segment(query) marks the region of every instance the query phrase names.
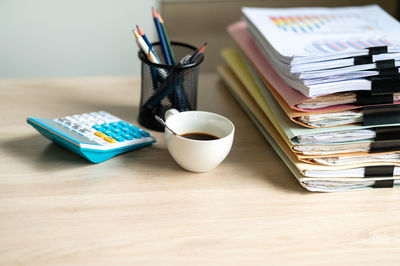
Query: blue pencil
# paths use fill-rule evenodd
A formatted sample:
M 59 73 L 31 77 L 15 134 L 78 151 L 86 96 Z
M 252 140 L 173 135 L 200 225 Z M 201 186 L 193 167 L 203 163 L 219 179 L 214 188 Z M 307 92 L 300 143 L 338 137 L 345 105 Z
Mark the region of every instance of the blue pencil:
M 157 13 L 154 7 L 152 9 L 154 22 L 158 33 L 161 44 L 162 50 L 166 64 L 168 65 L 172 65 L 172 64 L 167 46 L 161 26 Z
M 151 51 L 157 60 L 160 61 L 159 57 L 158 56 L 155 51 L 154 51 L 152 46 L 150 42 L 145 34 L 138 25 L 136 25 L 139 35 L 141 36 Z

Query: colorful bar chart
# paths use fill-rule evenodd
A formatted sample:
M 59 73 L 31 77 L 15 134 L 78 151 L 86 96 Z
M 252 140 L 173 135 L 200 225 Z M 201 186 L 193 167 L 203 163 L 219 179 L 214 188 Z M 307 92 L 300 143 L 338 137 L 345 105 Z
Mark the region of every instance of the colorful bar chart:
M 314 15 L 292 16 L 270 16 L 269 18 L 275 25 L 278 28 L 285 31 L 297 33 L 303 33 L 312 32 L 317 30 L 332 22 L 336 22 L 343 23 L 350 20 L 354 21 L 360 19 L 360 16 L 356 14 L 345 14 L 341 15 Z
M 381 38 L 381 39 L 356 40 L 334 41 L 323 41 L 313 42 L 312 44 L 312 48 L 308 49 L 309 50 L 314 50 L 325 53 L 338 52 L 349 50 L 359 50 L 364 49 L 368 47 L 383 46 L 389 45 L 389 46 L 393 45 L 391 42 L 385 39 Z

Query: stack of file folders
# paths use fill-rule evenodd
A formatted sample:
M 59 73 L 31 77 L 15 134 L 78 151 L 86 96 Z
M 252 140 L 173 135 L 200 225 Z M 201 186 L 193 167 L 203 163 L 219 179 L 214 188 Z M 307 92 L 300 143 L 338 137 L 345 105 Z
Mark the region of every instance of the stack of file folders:
M 228 26 L 228 32 L 237 47 L 222 50 L 222 56 L 228 65 L 218 67 L 219 74 L 237 100 L 296 177 L 302 186 L 311 191 L 323 191 L 328 192 L 369 188 L 400 186 L 400 78 L 398 66 L 400 62 L 400 23 L 376 5 L 360 7 L 332 8 L 297 8 L 281 9 L 259 8 L 242 8 L 244 20 Z

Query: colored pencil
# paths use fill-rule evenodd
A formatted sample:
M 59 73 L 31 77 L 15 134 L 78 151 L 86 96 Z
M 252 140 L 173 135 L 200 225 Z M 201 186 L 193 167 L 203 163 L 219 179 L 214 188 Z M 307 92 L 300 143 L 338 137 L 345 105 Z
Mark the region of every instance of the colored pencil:
M 154 22 L 158 33 L 161 44 L 162 50 L 164 57 L 164 59 L 167 65 L 171 65 L 172 64 L 168 50 L 167 46 L 162 29 L 157 13 L 154 7 L 153 6 L 152 10 Z
M 188 54 L 183 57 L 179 62 L 179 65 L 183 66 L 184 65 L 194 62 L 197 58 L 199 56 L 203 53 L 207 45 L 207 43 L 204 43 L 203 46 L 202 46 L 198 49 L 192 54 Z
M 160 64 L 160 63 L 151 51 L 149 50 L 148 54 L 147 55 L 148 60 L 153 63 Z M 164 69 L 160 68 L 155 68 L 156 69 L 158 74 L 160 75 L 163 80 L 167 78 L 167 73 Z M 153 68 L 155 67 L 151 67 L 151 69 L 155 69 Z
M 150 51 L 150 50 L 146 43 L 140 35 L 134 30 L 131 31 L 133 32 L 136 39 L 138 45 L 141 50 L 147 55 Z
M 169 53 L 170 58 L 173 65 L 177 64 L 176 63 L 175 56 L 171 45 L 167 31 L 165 26 L 164 21 L 159 13 L 158 12 L 158 16 L 161 26 L 164 36 L 167 46 Z
M 134 29 L 133 32 L 134 34 L 140 49 L 142 50 L 145 55 L 148 55 L 150 52 L 152 55 L 152 51 L 149 48 L 145 41 L 143 40 L 142 36 L 140 36 Z M 156 62 L 153 62 L 160 64 L 160 63 L 155 57 L 153 53 L 153 57 L 155 58 Z
M 147 53 L 147 59 L 148 57 L 149 61 L 155 63 L 156 61 L 156 59 L 153 54 L 149 51 L 148 55 Z
M 159 57 L 158 56 L 154 50 L 150 42 L 145 34 L 142 30 L 138 25 L 136 25 L 139 35 L 141 36 L 146 43 L 153 54 L 158 61 L 160 61 Z
M 189 60 L 189 63 L 194 61 L 201 53 L 203 53 L 207 45 L 207 42 L 205 43 L 197 50 L 193 53 Z
M 161 64 L 161 63 L 159 60 L 149 48 L 146 43 L 140 35 L 134 29 L 133 32 L 135 36 L 140 49 L 143 51 L 143 52 L 152 63 Z M 164 80 L 167 76 L 167 74 L 165 70 L 160 68 L 157 68 L 157 71 Z
M 152 46 L 145 34 L 142 30 L 138 25 L 136 25 L 137 31 L 139 34 L 143 39 L 149 47 L 151 50 Z

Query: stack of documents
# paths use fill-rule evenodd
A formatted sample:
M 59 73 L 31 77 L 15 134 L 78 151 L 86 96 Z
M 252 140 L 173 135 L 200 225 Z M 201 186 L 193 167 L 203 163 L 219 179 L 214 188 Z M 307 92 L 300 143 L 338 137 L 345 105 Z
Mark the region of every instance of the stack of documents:
M 371 80 L 364 78 L 379 75 L 380 70 L 400 65 L 400 49 L 399 45 L 400 23 L 388 14 L 378 6 L 366 6 L 364 7 L 330 8 L 303 8 L 281 9 L 253 8 L 243 8 L 243 15 L 249 30 L 265 56 L 269 60 L 280 77 L 291 86 L 307 96 L 312 97 L 346 91 L 371 90 Z M 371 55 L 370 47 L 380 47 L 375 49 Z M 346 81 L 352 79 L 351 83 Z
M 400 183 L 400 104 L 400 80 L 396 61 L 400 54 L 400 24 L 377 6 L 326 9 L 318 8 L 277 9 L 253 8 L 243 8 L 244 20 L 228 26 L 228 32 L 238 47 L 223 50 L 222 55 L 228 65 L 218 67 L 218 72 L 227 85 L 231 92 L 304 187 L 312 191 L 336 191 L 376 187 L 392 187 Z M 337 51 L 325 49 L 313 50 L 314 43 L 334 42 L 338 47 L 341 40 L 354 41 L 361 37 L 369 41 L 367 48 L 353 49 L 341 49 Z M 342 81 L 322 82 L 317 86 L 301 87 L 297 84 L 305 84 L 302 74 L 315 74 L 320 72 L 323 79 L 337 78 L 335 73 L 342 73 Z M 376 71 L 376 65 L 388 65 L 390 61 L 392 68 L 384 68 L 390 75 L 365 78 L 358 75 L 360 71 Z M 355 67 L 350 61 L 363 56 L 369 57 L 372 61 L 369 68 L 354 71 L 348 68 Z M 380 40 L 385 46 L 372 46 L 373 40 Z M 359 87 L 360 81 L 372 83 L 368 86 Z M 381 52 L 375 55 L 370 54 L 374 49 Z M 365 33 L 368 26 L 370 33 L 362 35 L 360 31 Z M 341 83 L 339 90 L 334 86 Z M 377 31 L 381 26 L 385 31 Z

